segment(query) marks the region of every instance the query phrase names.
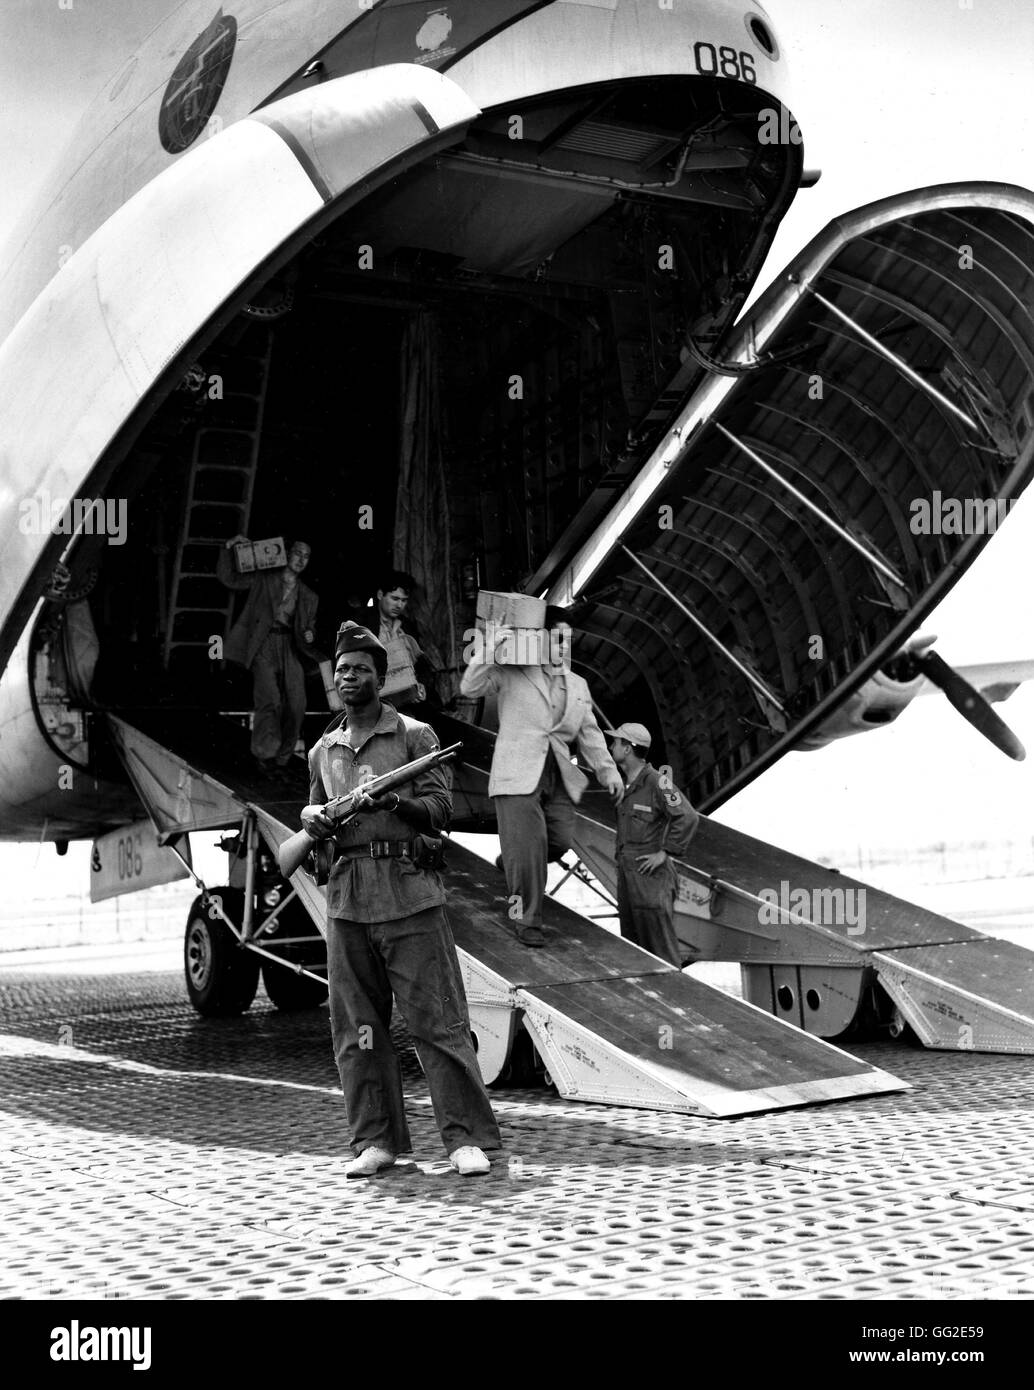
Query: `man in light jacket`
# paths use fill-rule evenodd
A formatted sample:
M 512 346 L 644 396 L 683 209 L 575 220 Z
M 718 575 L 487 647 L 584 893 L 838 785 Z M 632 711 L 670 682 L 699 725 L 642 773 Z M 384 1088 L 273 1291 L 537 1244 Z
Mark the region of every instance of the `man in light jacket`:
M 579 750 L 616 803 L 625 788 L 595 718 L 587 682 L 573 672 L 559 654 L 569 649 L 569 630 L 563 610 L 550 607 L 546 618 L 552 661 L 542 666 L 496 665 L 493 651 L 478 650 L 462 676 L 461 693 L 474 697 L 494 692 L 498 697 L 499 729 L 490 773 L 489 795 L 494 799 L 508 890 L 518 939 L 527 946 L 543 946 L 542 909 L 549 859 L 559 859 L 572 843 L 575 808 L 589 782 L 571 760 L 569 744 L 576 739 Z

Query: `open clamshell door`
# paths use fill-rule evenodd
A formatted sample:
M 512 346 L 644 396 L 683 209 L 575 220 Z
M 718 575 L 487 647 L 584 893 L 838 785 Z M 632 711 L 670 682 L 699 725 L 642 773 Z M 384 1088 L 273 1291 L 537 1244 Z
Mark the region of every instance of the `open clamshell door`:
M 924 189 L 885 200 L 836 220 L 781 273 L 720 350 L 707 354 L 689 345 L 703 368 L 639 472 L 591 530 L 584 528 L 527 585 L 557 604 L 577 604 L 575 660 L 605 689 L 622 690 L 634 666 L 653 698 L 667 761 L 695 806 L 710 811 L 826 722 L 897 650 L 980 552 L 1034 472 L 1034 193 L 1012 186 L 976 183 Z M 591 497 L 582 514 L 600 516 Z

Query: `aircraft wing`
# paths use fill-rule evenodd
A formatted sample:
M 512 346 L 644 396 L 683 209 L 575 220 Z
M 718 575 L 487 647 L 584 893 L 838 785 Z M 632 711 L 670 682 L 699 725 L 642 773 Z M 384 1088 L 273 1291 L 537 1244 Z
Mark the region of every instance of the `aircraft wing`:
M 1034 680 L 1034 659 L 986 663 L 954 668 L 957 673 L 993 704 L 1007 700 L 1026 681 Z M 925 677 L 917 693 L 922 696 L 940 693 L 940 688 Z

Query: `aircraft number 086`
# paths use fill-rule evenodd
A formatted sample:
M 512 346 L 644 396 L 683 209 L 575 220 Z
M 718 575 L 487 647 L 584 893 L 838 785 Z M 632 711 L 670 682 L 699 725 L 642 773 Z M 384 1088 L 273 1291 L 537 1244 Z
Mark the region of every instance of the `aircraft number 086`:
M 757 85 L 757 79 L 753 56 L 749 53 L 742 51 L 738 52 L 730 46 L 717 47 L 709 42 L 701 41 L 694 44 L 694 58 L 698 73 L 705 76 L 720 76 Z
M 143 870 L 143 862 L 140 850 L 140 839 L 137 835 L 135 845 L 133 835 L 118 839 L 117 858 L 118 875 L 120 882 L 141 875 Z

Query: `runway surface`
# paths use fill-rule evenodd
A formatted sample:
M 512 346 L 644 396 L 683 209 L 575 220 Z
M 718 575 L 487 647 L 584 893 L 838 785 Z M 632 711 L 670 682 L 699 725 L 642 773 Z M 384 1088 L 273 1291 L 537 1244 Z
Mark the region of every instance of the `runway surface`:
M 260 996 L 247 1016 L 222 1023 L 199 1019 L 186 1001 L 177 944 L 13 952 L 0 958 L 0 1248 L 0 1296 L 41 1298 L 738 1299 L 1024 1299 L 1034 1292 L 1034 1058 L 925 1052 L 888 1041 L 849 1049 L 912 1083 L 913 1091 L 740 1119 L 716 1121 L 565 1102 L 548 1089 L 493 1091 L 507 1151 L 486 1179 L 460 1179 L 441 1150 L 421 1072 L 411 1051 L 403 1063 L 415 1154 L 372 1182 L 345 1182 L 342 1170 L 349 1155 L 325 1011 L 280 1015 Z

